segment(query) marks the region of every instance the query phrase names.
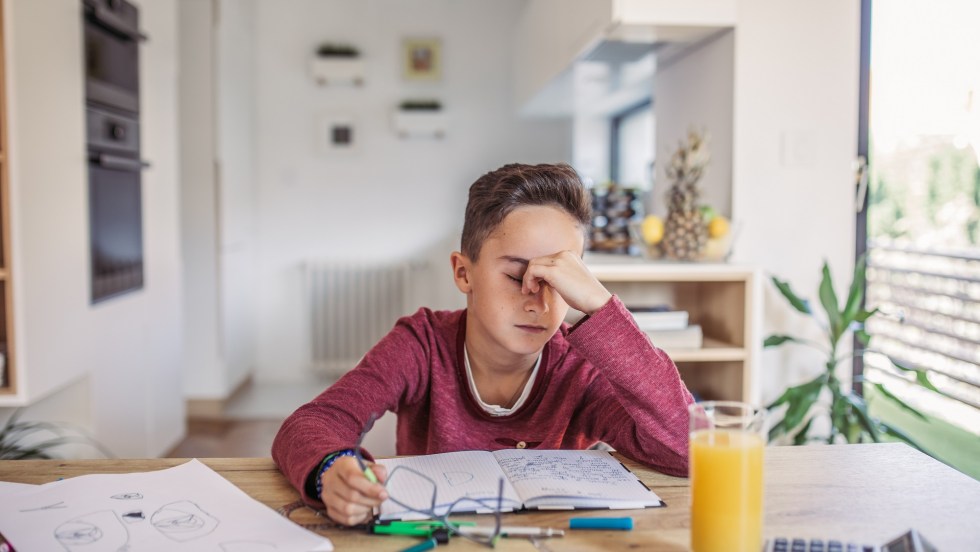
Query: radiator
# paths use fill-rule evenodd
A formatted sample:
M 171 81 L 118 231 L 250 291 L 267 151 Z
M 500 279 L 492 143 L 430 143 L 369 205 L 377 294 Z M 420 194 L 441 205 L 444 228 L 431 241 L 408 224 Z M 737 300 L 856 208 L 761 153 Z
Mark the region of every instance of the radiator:
M 311 326 L 312 366 L 314 371 L 333 376 L 338 376 L 351 369 L 373 345 L 391 330 L 398 318 L 410 313 L 417 307 L 412 299 L 415 275 L 420 272 L 421 266 L 407 263 L 380 265 L 345 263 L 325 261 L 310 261 L 304 264 L 307 296 L 311 310 Z

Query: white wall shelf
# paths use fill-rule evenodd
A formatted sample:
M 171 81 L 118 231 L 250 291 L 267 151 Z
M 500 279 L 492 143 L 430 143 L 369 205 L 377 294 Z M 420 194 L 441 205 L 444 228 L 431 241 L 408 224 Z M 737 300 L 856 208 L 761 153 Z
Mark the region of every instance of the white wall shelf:
M 317 84 L 321 86 L 350 85 L 358 87 L 363 86 L 365 82 L 366 66 L 365 62 L 360 58 L 334 57 L 314 57 L 311 61 L 310 68 L 312 77 Z
M 396 109 L 392 116 L 392 123 L 394 130 L 398 136 L 404 139 L 417 138 L 432 138 L 441 139 L 445 137 L 447 132 L 448 120 L 444 110 L 412 110 Z

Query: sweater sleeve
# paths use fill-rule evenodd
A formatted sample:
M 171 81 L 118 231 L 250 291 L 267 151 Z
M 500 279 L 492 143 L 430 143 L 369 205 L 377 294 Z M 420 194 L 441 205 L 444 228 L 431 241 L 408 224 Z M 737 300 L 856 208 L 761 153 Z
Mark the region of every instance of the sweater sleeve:
M 425 333 L 426 326 L 417 322 L 420 315 L 401 319 L 391 331 L 368 352 L 355 368 L 346 374 L 310 402 L 300 407 L 284 421 L 273 442 L 272 456 L 279 469 L 309 503 L 319 504 L 319 498 L 308 494 L 305 483 L 311 472 L 316 468 L 327 454 L 337 450 L 354 448 L 361 432 L 372 414 L 379 417 L 387 411 L 395 411 L 403 401 L 410 400 L 427 387 L 429 355 Z
M 688 470 L 688 405 L 693 404 L 693 398 L 683 382 L 674 363 L 665 352 L 655 347 L 638 327 L 618 297 L 614 296 L 609 302 L 576 327 L 567 337 L 571 345 L 594 366 L 598 374 L 591 383 L 577 418 L 587 434 L 612 446 L 624 455 L 667 474 L 686 477 Z

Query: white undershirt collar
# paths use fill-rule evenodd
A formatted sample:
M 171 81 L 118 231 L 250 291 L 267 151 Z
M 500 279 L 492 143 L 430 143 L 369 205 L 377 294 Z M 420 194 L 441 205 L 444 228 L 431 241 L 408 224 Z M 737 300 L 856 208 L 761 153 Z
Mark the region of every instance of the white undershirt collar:
M 493 416 L 504 416 L 512 414 L 520 408 L 524 403 L 529 395 L 536 377 L 543 356 L 539 355 L 532 370 L 531 374 L 519 398 L 511 408 L 505 408 L 499 405 L 493 405 L 485 403 L 482 399 L 476 387 L 468 355 L 465 344 L 463 345 L 464 354 L 464 363 L 469 387 L 478 404 L 484 411 Z

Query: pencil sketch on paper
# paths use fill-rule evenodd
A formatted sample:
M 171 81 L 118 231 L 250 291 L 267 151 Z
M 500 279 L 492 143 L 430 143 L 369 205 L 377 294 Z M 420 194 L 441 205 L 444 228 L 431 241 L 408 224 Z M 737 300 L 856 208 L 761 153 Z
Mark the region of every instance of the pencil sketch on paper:
M 22 513 L 54 509 L 60 509 L 67 508 L 67 505 L 65 505 L 64 501 L 59 501 L 59 502 L 35 508 L 25 509 L 18 510 Z
M 451 486 L 457 486 L 462 485 L 471 481 L 474 479 L 474 474 L 469 472 L 457 471 L 450 472 L 444 472 L 443 475 L 447 482 Z
M 196 503 L 186 500 L 170 503 L 163 506 L 151 515 L 150 521 L 153 526 L 165 536 L 176 541 L 183 542 L 193 540 L 208 535 L 219 525 L 219 520 L 202 510 Z
M 116 552 L 128 549 L 129 534 L 125 526 L 119 521 L 114 512 L 107 510 L 82 515 L 65 522 L 55 528 L 54 535 L 57 541 L 69 552 Z
M 122 514 L 122 519 L 128 523 L 133 523 L 145 520 L 145 514 L 140 510 L 135 510 L 128 512 Z
M 129 493 L 122 493 L 110 496 L 110 498 L 120 500 L 136 500 L 144 498 L 142 494 L 138 492 L 131 492 Z
M 219 543 L 222 552 L 268 552 L 278 550 L 278 548 L 274 543 L 259 541 L 231 541 Z

